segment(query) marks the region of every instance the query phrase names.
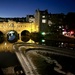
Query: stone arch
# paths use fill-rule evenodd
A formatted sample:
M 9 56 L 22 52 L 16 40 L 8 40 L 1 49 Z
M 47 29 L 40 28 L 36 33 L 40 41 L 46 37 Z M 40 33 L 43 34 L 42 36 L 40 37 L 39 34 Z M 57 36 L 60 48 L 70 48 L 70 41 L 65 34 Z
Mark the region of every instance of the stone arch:
M 0 43 L 3 43 L 4 39 L 4 35 L 2 31 L 0 31 Z
M 11 30 L 7 32 L 7 41 L 11 43 L 17 42 L 19 38 L 19 34 L 14 30 Z
M 30 32 L 27 30 L 23 30 L 21 33 L 21 40 L 24 42 L 26 42 L 30 40 Z

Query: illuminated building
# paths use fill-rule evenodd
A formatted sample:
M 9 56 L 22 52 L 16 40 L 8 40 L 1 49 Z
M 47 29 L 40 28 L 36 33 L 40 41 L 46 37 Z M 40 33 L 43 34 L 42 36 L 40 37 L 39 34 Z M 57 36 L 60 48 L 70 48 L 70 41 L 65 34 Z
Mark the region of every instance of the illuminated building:
M 32 43 L 35 42 L 30 39 L 32 38 L 29 38 L 32 32 L 36 32 L 34 33 L 39 32 L 46 32 L 44 33 L 49 32 L 49 29 L 50 27 L 53 23 L 51 19 L 53 16 L 57 16 L 57 14 L 53 15 L 48 13 L 48 10 L 46 10 L 42 11 L 38 9 L 38 10 L 35 11 L 35 15 L 27 15 L 26 17 L 18 18 L 20 17 L 12 18 L 0 18 L 0 36 L 1 40 L 0 41 L 2 40 L 4 41 L 0 42 L 0 48 L 2 49 L 3 48 L 4 50 L 3 45 L 5 46 L 5 50 L 7 48 L 11 49 L 9 47 L 9 45 L 12 45 L 12 43 L 17 42 L 28 42 Z M 9 44 L 8 46 L 6 45 Z M 16 37 L 18 38 L 15 38 Z M 14 39 L 16 40 L 13 40 Z
M 51 18 L 53 18 L 54 16 L 54 18 L 58 16 L 59 17 L 62 15 L 60 14 L 50 14 L 49 15 L 48 10 L 46 10 L 42 11 L 38 9 L 38 10 L 35 11 L 35 15 L 27 15 L 26 17 L 18 18 L 19 17 L 15 18 L 0 18 L 0 30 L 4 35 L 5 38 L 7 38 L 7 33 L 12 30 L 17 31 L 15 32 L 19 35 L 17 35 L 19 39 L 15 42 L 19 42 L 20 41 L 21 42 L 22 41 L 21 36 L 22 31 L 24 34 L 27 30 L 29 33 L 36 32 L 46 32 L 44 33 L 49 32 L 49 29 L 52 24 L 56 22 L 52 22 Z M 12 37 L 10 33 L 10 36 L 8 38 Z M 28 38 L 28 35 L 27 36 Z
M 15 20 L 14 22 L 14 18 L 12 18 L 8 19 L 10 18 L 5 19 L 7 18 L 4 18 L 0 19 L 0 50 L 12 50 L 12 44 L 15 42 L 26 42 L 24 41 L 29 42 L 35 42 L 30 40 L 32 39 L 29 38 L 30 36 L 29 35 L 31 32 L 39 32 L 37 30 L 39 29 L 35 28 L 35 23 L 33 22 L 26 22 L 24 17 L 24 19 L 22 18 L 15 18 Z M 26 37 L 28 38 L 30 39 L 25 39 Z M 24 39 L 26 40 L 23 40 Z M 29 34 L 28 34 L 28 33 L 29 33 Z

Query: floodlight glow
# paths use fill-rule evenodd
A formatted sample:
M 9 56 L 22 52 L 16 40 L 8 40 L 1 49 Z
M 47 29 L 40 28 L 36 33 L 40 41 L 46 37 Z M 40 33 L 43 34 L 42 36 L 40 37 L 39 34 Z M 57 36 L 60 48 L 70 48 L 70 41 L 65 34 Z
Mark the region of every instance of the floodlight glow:
M 43 35 L 46 35 L 46 33 L 44 32 L 40 33 Z
M 45 42 L 44 38 L 43 40 L 42 38 L 42 42 Z

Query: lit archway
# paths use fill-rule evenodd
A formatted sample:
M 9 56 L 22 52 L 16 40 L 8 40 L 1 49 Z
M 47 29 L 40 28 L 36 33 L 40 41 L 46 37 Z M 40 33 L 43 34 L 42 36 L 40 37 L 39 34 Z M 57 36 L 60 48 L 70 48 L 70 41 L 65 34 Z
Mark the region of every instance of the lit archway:
M 13 30 L 9 30 L 11 31 L 7 32 L 7 41 L 11 43 L 17 42 L 18 38 L 19 40 L 19 34 L 15 31 Z

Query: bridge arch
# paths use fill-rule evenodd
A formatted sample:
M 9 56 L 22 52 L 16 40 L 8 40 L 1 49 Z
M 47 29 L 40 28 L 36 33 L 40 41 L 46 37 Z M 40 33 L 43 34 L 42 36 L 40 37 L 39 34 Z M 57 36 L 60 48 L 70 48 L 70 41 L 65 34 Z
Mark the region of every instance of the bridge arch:
M 17 42 L 19 38 L 19 34 L 14 30 L 11 30 L 7 32 L 7 41 L 11 43 Z
M 26 42 L 30 40 L 30 32 L 27 30 L 23 30 L 21 33 L 21 40 L 24 42 Z
M 2 31 L 0 31 L 0 43 L 3 43 L 4 39 L 4 35 Z

